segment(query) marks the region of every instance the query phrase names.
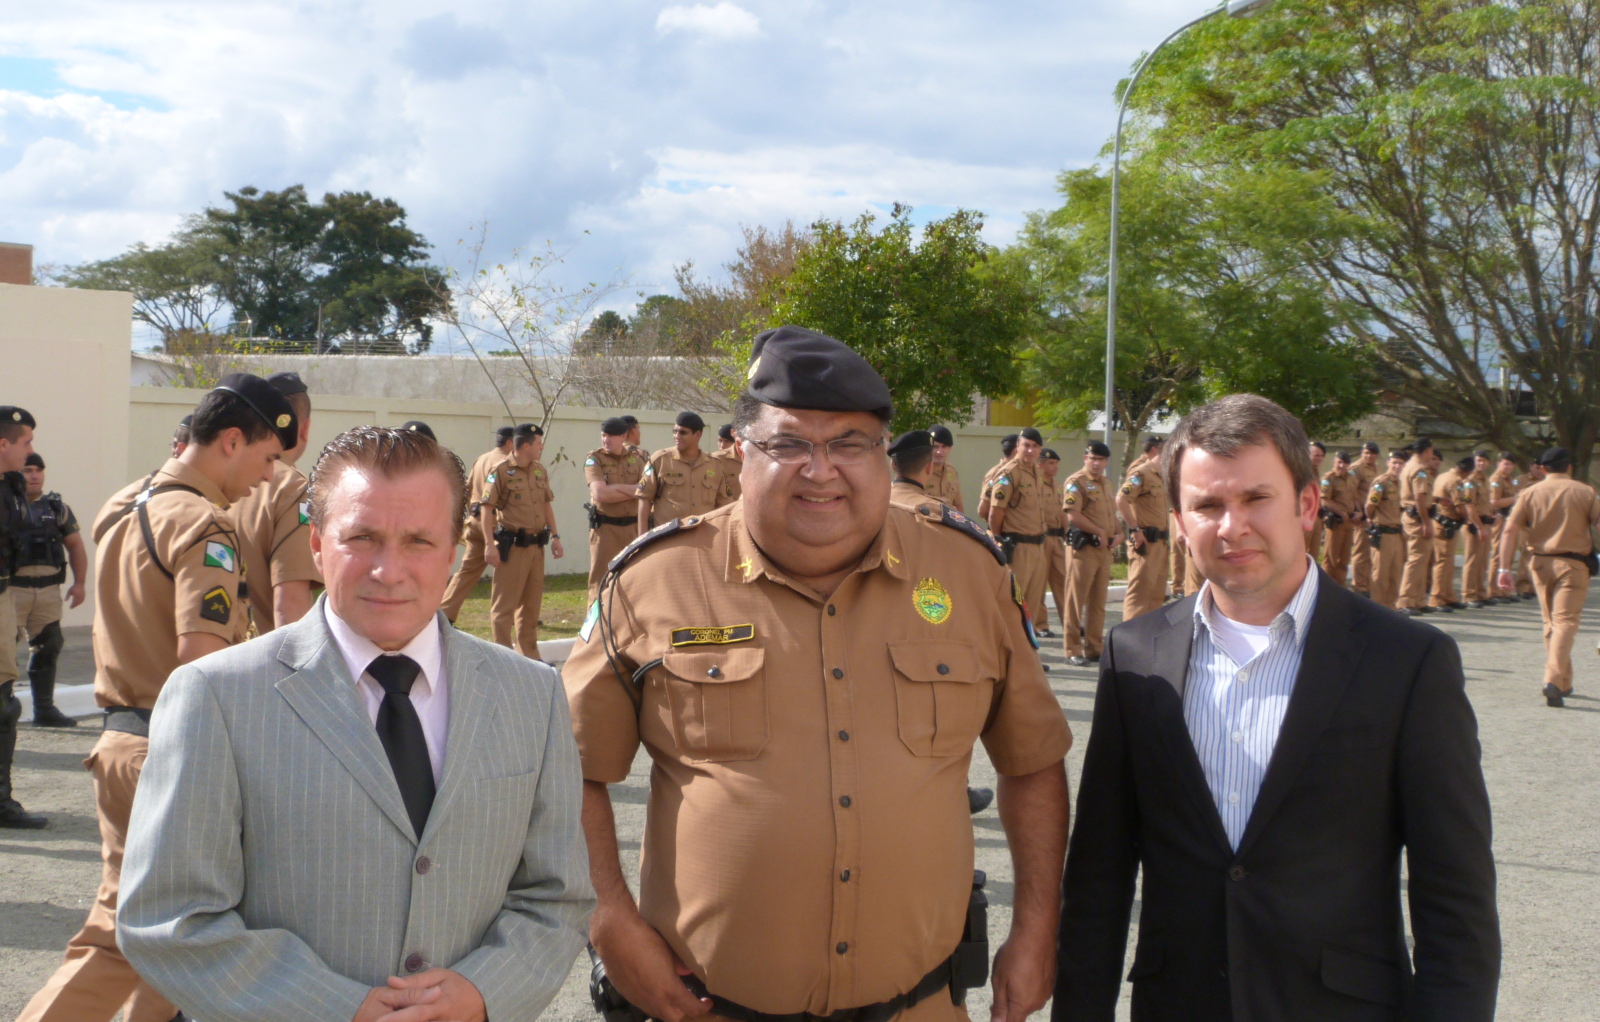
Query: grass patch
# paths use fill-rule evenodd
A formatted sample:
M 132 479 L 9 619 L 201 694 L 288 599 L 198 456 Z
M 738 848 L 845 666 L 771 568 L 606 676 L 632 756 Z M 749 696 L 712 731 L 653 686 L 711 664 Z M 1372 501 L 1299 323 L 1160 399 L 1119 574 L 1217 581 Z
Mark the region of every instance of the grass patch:
M 586 611 L 587 575 L 578 573 L 546 576 L 540 619 L 539 639 L 558 639 L 576 637 Z M 456 623 L 458 628 L 485 639 L 492 640 L 490 613 L 491 582 L 487 579 L 479 582 L 465 602 Z
M 1119 563 L 1113 562 L 1110 568 L 1110 580 L 1124 582 L 1127 580 L 1129 567 L 1127 563 Z

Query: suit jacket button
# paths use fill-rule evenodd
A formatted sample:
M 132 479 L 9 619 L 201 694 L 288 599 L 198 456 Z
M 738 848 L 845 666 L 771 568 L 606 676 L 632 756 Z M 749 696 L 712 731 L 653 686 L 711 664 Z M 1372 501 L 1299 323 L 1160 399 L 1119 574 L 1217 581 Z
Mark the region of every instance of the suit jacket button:
M 425 875 L 431 870 L 431 861 L 429 857 L 425 855 L 420 857 L 416 860 L 415 867 L 416 872 L 420 875 Z
M 407 957 L 404 964 L 407 971 L 412 973 L 421 972 L 425 964 L 423 957 L 417 953 L 413 953 Z
M 1241 881 L 1246 878 L 1247 872 L 1242 866 L 1234 865 L 1228 872 L 1228 877 L 1234 881 Z

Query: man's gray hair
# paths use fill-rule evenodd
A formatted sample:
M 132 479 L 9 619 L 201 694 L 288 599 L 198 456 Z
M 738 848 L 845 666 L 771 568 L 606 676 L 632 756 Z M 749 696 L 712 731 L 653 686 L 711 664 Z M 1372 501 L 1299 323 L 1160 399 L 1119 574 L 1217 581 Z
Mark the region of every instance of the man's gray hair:
M 452 522 L 455 540 L 459 541 L 462 526 L 467 513 L 468 493 L 465 467 L 458 456 L 422 432 L 369 425 L 355 427 L 338 435 L 324 447 L 311 473 L 308 494 L 308 518 L 320 529 L 325 520 L 329 492 L 346 469 L 353 467 L 374 470 L 389 479 L 432 468 L 442 474 L 451 490 L 454 507 Z
M 1195 448 L 1217 457 L 1233 457 L 1243 448 L 1260 445 L 1274 446 L 1290 471 L 1296 493 L 1317 482 L 1309 456 L 1309 441 L 1300 420 L 1269 399 L 1250 394 L 1235 394 L 1199 407 L 1184 417 L 1165 443 L 1162 454 L 1162 469 L 1172 507 L 1182 510 L 1179 498 L 1181 462 L 1188 449 Z

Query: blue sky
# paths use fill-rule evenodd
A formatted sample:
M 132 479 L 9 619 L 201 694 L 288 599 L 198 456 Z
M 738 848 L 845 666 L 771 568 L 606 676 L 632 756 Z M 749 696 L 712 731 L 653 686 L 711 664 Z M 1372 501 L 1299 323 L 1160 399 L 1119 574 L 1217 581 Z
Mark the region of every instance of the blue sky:
M 311 193 L 365 189 L 401 201 L 444 263 L 457 261 L 470 225 L 488 222 L 491 249 L 571 247 L 574 277 L 627 276 L 640 291 L 670 290 L 672 266 L 687 260 L 710 272 L 733 254 L 741 225 L 846 218 L 902 200 L 928 216 L 967 206 L 987 213 L 991 241 L 1009 242 L 1026 212 L 1053 204 L 1055 173 L 1092 163 L 1114 124 L 1111 90 L 1139 53 L 1206 5 L 1172 0 L 987 0 L 712 2 L 550 0 L 327 0 L 267 3 L 244 0 L 57 0 L 10 7 L 0 27 L 0 240 L 33 243 L 40 263 L 70 263 L 112 255 L 139 241 L 158 243 L 189 213 L 248 183 L 265 189 L 303 182 Z

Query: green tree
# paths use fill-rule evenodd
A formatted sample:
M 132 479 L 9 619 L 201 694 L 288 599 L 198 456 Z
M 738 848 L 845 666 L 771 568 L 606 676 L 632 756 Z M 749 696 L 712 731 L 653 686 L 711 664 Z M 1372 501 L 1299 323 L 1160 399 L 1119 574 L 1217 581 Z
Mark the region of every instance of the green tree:
M 597 314 L 590 322 L 576 343 L 575 350 L 578 355 L 601 355 L 620 354 L 623 342 L 629 333 L 629 323 L 617 311 L 605 310 Z
M 982 214 L 963 210 L 925 225 L 918 240 L 908 207 L 897 204 L 880 231 L 872 214 L 864 214 L 849 225 L 824 219 L 812 225 L 813 242 L 797 255 L 792 272 L 774 284 L 775 299 L 767 325 L 794 324 L 840 338 L 867 359 L 888 383 L 896 405 L 896 428 L 971 420 L 974 396 L 1009 394 L 1021 381 L 1016 354 L 1029 322 L 1031 297 L 1023 279 L 994 264 L 994 250 L 981 239 Z
M 1600 237 L 1600 66 L 1595 62 L 1600 6 L 1586 0 L 1348 0 L 1340 3 L 1282 0 L 1270 12 L 1251 20 L 1214 19 L 1172 46 L 1145 77 L 1133 101 L 1149 128 L 1149 150 L 1170 170 L 1220 179 L 1261 171 L 1301 175 L 1351 223 L 1335 245 L 1313 237 L 1299 240 L 1308 262 L 1352 315 L 1345 325 L 1365 341 L 1391 387 L 1435 418 L 1461 426 L 1471 438 L 1529 454 L 1553 438 L 1572 450 L 1580 472 L 1586 469 L 1600 429 L 1600 339 L 1594 335 L 1600 292 L 1595 249 Z M 1517 416 L 1520 388 L 1529 390 L 1541 419 L 1532 436 Z M 1521 383 L 1511 394 L 1499 385 L 1504 370 Z

